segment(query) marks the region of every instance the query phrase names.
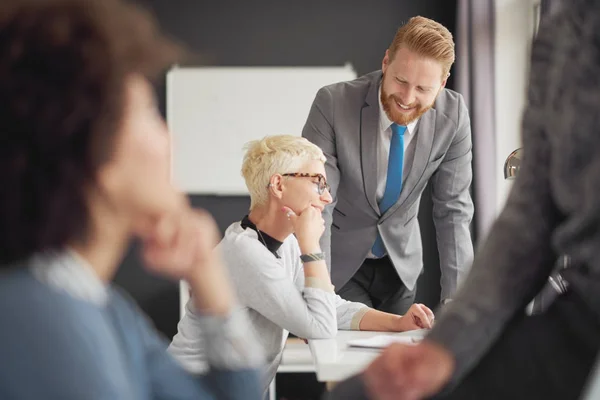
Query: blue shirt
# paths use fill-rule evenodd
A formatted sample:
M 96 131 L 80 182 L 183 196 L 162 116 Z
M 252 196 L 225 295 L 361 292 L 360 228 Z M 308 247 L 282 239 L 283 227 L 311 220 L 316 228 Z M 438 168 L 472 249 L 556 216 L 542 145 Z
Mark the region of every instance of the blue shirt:
M 211 365 L 208 374 L 196 378 L 184 371 L 166 351 L 167 344 L 159 337 L 147 319 L 137 308 L 134 303 L 110 286 L 104 286 L 104 295 L 98 289 L 94 298 L 85 298 L 54 284 L 51 279 L 39 279 L 34 268 L 22 268 L 0 272 L 0 399 L 36 399 L 85 400 L 104 399 L 111 400 L 162 399 L 261 399 L 262 393 L 258 371 L 249 366 L 245 368 L 232 368 Z M 223 321 L 219 329 L 209 329 L 213 334 L 222 329 L 223 334 L 237 324 L 233 321 Z M 86 290 L 88 295 L 95 290 Z

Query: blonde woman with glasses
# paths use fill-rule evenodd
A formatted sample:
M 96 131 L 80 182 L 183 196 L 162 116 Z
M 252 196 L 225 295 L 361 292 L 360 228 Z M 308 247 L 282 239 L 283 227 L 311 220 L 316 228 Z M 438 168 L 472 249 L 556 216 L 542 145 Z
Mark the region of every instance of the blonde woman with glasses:
M 332 201 L 324 167 L 325 157 L 319 148 L 304 138 L 293 136 L 271 136 L 248 144 L 242 167 L 242 172 L 251 197 L 250 213 L 240 221 L 233 224 L 228 228 L 218 248 L 225 257 L 242 309 L 249 312 L 252 325 L 267 356 L 268 365 L 264 382 L 265 389 L 276 373 L 288 332 L 303 338 L 318 339 L 335 337 L 337 329 L 352 330 L 403 331 L 431 327 L 434 319 L 432 311 L 422 304 L 413 304 L 404 317 L 375 310 L 360 303 L 346 301 L 335 294 L 319 242 L 324 230 L 323 209 Z M 169 351 L 193 372 L 200 373 L 204 371 L 206 350 L 192 301 L 190 301 Z

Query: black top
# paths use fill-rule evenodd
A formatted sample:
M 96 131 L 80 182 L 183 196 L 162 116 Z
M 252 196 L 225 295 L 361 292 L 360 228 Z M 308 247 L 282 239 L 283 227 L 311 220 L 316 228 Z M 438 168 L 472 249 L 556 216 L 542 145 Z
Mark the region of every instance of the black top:
M 258 239 L 275 257 L 280 258 L 277 252 L 283 243 L 264 232 L 259 230 L 254 223 L 250 220 L 248 214 L 241 220 L 241 227 L 245 229 L 248 228 L 252 229 L 256 231 L 258 235 Z

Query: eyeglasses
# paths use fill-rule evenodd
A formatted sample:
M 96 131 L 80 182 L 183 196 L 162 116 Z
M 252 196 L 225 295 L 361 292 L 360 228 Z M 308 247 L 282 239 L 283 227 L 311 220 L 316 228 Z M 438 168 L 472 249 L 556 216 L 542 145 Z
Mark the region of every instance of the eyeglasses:
M 317 186 L 317 191 L 320 196 L 326 191 L 324 190 L 330 191 L 330 187 L 327 182 L 325 177 L 319 173 L 286 173 L 281 176 L 291 177 L 310 178 L 318 178 L 318 182 L 314 182 Z

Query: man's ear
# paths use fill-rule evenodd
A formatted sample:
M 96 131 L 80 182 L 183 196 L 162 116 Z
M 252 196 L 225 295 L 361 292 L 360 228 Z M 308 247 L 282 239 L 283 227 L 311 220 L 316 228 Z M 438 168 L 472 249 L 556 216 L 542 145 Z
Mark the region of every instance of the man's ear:
M 444 78 L 441 85 L 441 89 L 445 88 L 447 81 L 448 77 L 449 79 L 450 73 L 448 72 Z
M 389 50 L 386 50 L 384 57 L 382 61 L 382 72 L 385 73 L 390 63 Z

